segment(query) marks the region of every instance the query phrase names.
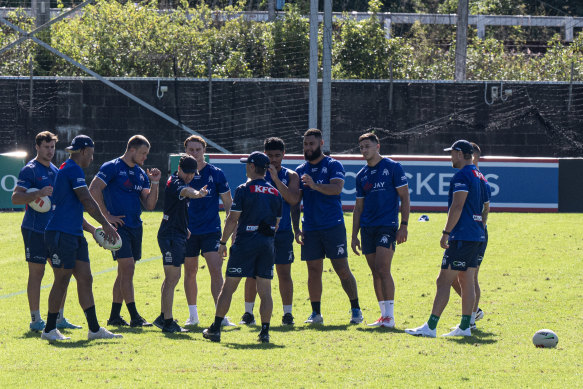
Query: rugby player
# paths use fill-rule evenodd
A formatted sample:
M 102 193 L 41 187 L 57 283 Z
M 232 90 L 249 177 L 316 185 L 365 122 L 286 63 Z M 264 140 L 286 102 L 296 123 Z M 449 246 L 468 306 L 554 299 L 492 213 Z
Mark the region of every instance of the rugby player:
M 232 297 L 242 277 L 255 277 L 257 291 L 261 300 L 260 309 L 262 327 L 258 337 L 258 341 L 266 343 L 270 341 L 269 328 L 273 305 L 271 294 L 271 281 L 273 277 L 274 256 L 274 239 L 282 213 L 283 200 L 278 191 L 263 178 L 270 163 L 269 157 L 260 152 L 253 152 L 246 158 L 242 158 L 241 162 L 246 163 L 246 175 L 249 180 L 236 189 L 231 211 L 227 219 L 220 243 L 220 253 L 224 258 L 227 254 L 226 243 L 236 228 L 237 230 L 236 239 L 231 248 L 224 283 L 217 304 L 214 323 L 208 328 L 203 331 L 203 337 L 219 343 L 221 336 L 221 324 L 229 309 Z
M 129 139 L 125 152 L 122 156 L 103 164 L 90 185 L 90 192 L 109 222 L 116 227 L 118 233 L 122 239 L 122 246 L 119 250 L 112 252 L 113 260 L 117 261 L 118 272 L 113 287 L 113 300 L 110 316 L 107 324 L 111 326 L 125 326 L 129 324 L 120 316 L 123 300 L 131 316 L 129 326 L 133 327 L 152 326 L 138 313 L 135 302 L 133 279 L 135 268 L 135 263 L 141 259 L 141 251 L 143 230 L 141 217 L 142 203 L 147 210 L 151 210 L 155 208 L 158 197 L 161 172 L 156 168 L 145 172 L 142 168 L 150 149 L 150 143 L 143 135 L 135 135 Z
M 47 223 L 53 212 L 52 207 L 47 213 L 39 213 L 27 205 L 21 227 L 24 243 L 26 260 L 28 264 L 28 274 L 27 293 L 31 317 L 29 328 L 33 331 L 43 331 L 45 323 L 40 314 L 40 291 L 48 256 L 46 247 L 44 243 L 44 233 Z M 36 135 L 35 139 L 36 157 L 27 163 L 20 171 L 17 183 L 12 195 L 12 203 L 16 205 L 25 205 L 41 197 L 52 195 L 55 180 L 58 169 L 51 161 L 55 154 L 55 147 L 59 137 L 48 131 L 43 131 Z M 57 321 L 57 329 L 78 329 L 82 327 L 71 323 L 64 317 L 65 294 L 62 300 Z M 38 188 L 37 192 L 25 193 L 29 188 Z
M 291 275 L 291 265 L 294 260 L 293 246 L 294 236 L 292 230 L 290 212 L 290 205 L 295 205 L 299 200 L 299 178 L 296 172 L 281 165 L 285 152 L 285 145 L 283 139 L 272 137 L 264 140 L 264 151 L 270 161 L 265 180 L 273 186 L 277 188 L 284 201 L 281 220 L 275 238 L 275 266 L 279 281 L 279 287 L 283 308 L 282 325 L 294 325 L 294 318 L 292 314 L 293 290 L 293 281 Z M 247 278 L 245 284 L 245 312 L 239 324 L 253 325 L 255 321 L 253 310 L 256 294 L 256 282 L 254 278 Z
M 87 242 L 82 231 L 89 231 L 94 237 L 96 228 L 86 221 L 83 216 L 84 211 L 101 224 L 107 241 L 114 242 L 120 238 L 115 229 L 107 220 L 92 197 L 87 187 L 83 168 L 87 168 L 93 160 L 94 144 L 90 137 L 83 135 L 77 135 L 66 149 L 70 154 L 70 158 L 62 164 L 57 173 L 53 194 L 53 206 L 54 212 L 46 227 L 44 238 L 49 253 L 54 274 L 54 281 L 49 296 L 47 322 L 40 338 L 52 341 L 57 341 L 71 339 L 61 334 L 56 326 L 59 307 L 66 292 L 72 275 L 76 278 L 79 302 L 85 314 L 89 326 L 88 339 L 102 339 L 121 338 L 121 335 L 114 334 L 99 325 L 96 314 L 92 288 L 93 280 L 90 265 Z
M 476 268 L 474 281 L 476 298 L 472 312 L 470 324 L 471 330 L 476 329 L 476 325 L 475 321 L 482 319 L 484 315 L 483 311 L 479 307 L 479 302 L 481 295 L 481 291 L 478 280 L 478 275 L 484 256 L 488 242 L 487 219 L 489 212 L 489 203 L 484 203 L 483 219 L 485 234 L 485 241 L 481 243 L 478 255 L 478 264 Z M 474 165 L 479 169 L 479 160 L 481 156 L 481 150 L 476 143 L 471 142 L 474 152 L 472 157 Z M 482 174 L 483 182 L 486 187 L 488 199 L 489 201 L 491 197 L 491 188 L 484 176 Z M 461 296 L 461 288 L 458 279 L 455 279 L 452 286 L 457 293 Z
M 394 304 L 395 286 L 391 271 L 391 264 L 395 251 L 395 244 L 407 242 L 408 232 L 407 228 L 410 210 L 410 202 L 408 185 L 404 170 L 400 164 L 388 158 L 383 158 L 380 154 L 380 143 L 378 137 L 372 133 L 367 133 L 359 136 L 359 148 L 367 163 L 358 173 L 356 177 L 356 201 L 353 216 L 353 223 L 351 247 L 357 256 L 362 251 L 372 272 L 374 289 L 381 312 L 380 318 L 369 325 L 393 328 L 395 324 L 394 319 Z M 400 227 L 398 218 L 399 208 L 399 199 L 401 204 L 401 222 Z M 362 247 L 357 234 L 361 230 Z
M 197 162 L 193 157 L 186 155 L 180 158 L 177 172 L 170 176 L 166 184 L 164 202 L 164 212 L 157 238 L 162 255 L 165 278 L 162 285 L 161 308 L 161 313 L 154 324 L 161 326 L 162 332 L 187 332 L 188 330 L 181 327 L 174 321 L 172 312 L 174 292 L 176 286 L 181 276 L 181 265 L 184 264 L 186 241 L 190 233 L 188 229 L 188 216 L 187 207 L 190 199 L 203 197 L 207 195 L 206 187 L 202 187 L 199 191 L 188 186 L 189 182 L 193 179 L 197 172 Z
M 198 166 L 198 173 L 188 185 L 197 191 L 206 186 L 208 194 L 201 198 L 191 199 L 188 208 L 190 237 L 187 241 L 184 266 L 184 288 L 189 310 L 189 318 L 184 325 L 197 325 L 199 321 L 197 307 L 197 284 L 198 258 L 200 253 L 205 258 L 210 275 L 211 283 L 211 293 L 216 305 L 223 282 L 222 271 L 223 260 L 218 253 L 221 234 L 221 223 L 219 215 L 219 198 L 220 198 L 227 216 L 231 208 L 232 200 L 230 189 L 224 174 L 221 169 L 205 161 L 206 141 L 200 136 L 192 135 L 184 141 L 185 152 L 196 159 Z M 226 316 L 222 326 L 235 326 Z
M 450 147 L 443 150 L 451 152 L 451 161 L 454 168 L 459 169 L 450 182 L 448 197 L 448 215 L 439 245 L 445 250 L 442 261 L 441 270 L 436 281 L 437 287 L 431 315 L 428 321 L 419 327 L 405 330 L 409 335 L 429 337 L 436 337 L 436 327 L 440 317 L 448 302 L 452 283 L 458 277 L 462 292 L 462 318 L 460 324 L 452 331 L 442 336 L 471 336 L 470 321 L 475 299 L 474 279 L 476 270 L 480 245 L 485 239 L 483 216 L 484 205 L 488 200 L 481 178 L 481 174 L 472 163 L 473 148 L 467 140 L 458 140 Z
M 323 323 L 321 312 L 322 278 L 324 256 L 330 258 L 333 267 L 341 282 L 342 286 L 350 301 L 351 307 L 351 324 L 361 323 L 363 319 L 358 300 L 357 286 L 356 281 L 348 265 L 346 232 L 340 196 L 343 188 L 345 172 L 340 162 L 328 156 L 323 155 L 321 148 L 324 144 L 321 131 L 317 129 L 309 129 L 304 133 L 303 144 L 304 156 L 307 161 L 295 169 L 300 178 L 300 199 L 303 198 L 304 214 L 302 221 L 302 229 L 298 228 L 300 212 L 299 203 L 292 209 L 292 222 L 296 240 L 301 246 L 301 259 L 306 262 L 308 270 L 308 288 L 312 309 L 312 313 L 305 322 L 311 324 Z

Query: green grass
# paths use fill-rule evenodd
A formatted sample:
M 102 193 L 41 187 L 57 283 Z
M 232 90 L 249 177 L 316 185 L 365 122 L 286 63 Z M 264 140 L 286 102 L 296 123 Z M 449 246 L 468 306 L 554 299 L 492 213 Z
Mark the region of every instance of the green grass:
M 225 330 L 220 345 L 202 339 L 202 326 L 189 334 L 166 336 L 157 329 L 121 330 L 125 338 L 118 341 L 86 341 L 86 321 L 77 301 L 75 283 L 71 283 L 65 314 L 72 322 L 84 325 L 84 330 L 66 331 L 73 341 L 50 345 L 28 330 L 29 317 L 26 293 L 27 270 L 19 227 L 23 213 L 3 213 L 1 217 L 0 284 L 0 387 L 88 386 L 151 387 L 155 385 L 209 387 L 262 385 L 290 387 L 339 386 L 390 387 L 583 387 L 583 224 L 580 214 L 515 214 L 495 213 L 490 216 L 490 242 L 480 276 L 485 316 L 470 339 L 428 339 L 411 337 L 403 332 L 404 328 L 421 325 L 429 317 L 442 253 L 438 243 L 446 214 L 431 214 L 428 223 L 413 222 L 419 215 L 412 215 L 407 243 L 398 247 L 392 268 L 397 288 L 395 310 L 397 329 L 372 329 L 365 325 L 349 326 L 349 303 L 328 260 L 325 264 L 322 310 L 326 326 L 311 328 L 302 323 L 311 311 L 307 293 L 305 264 L 296 259 L 292 269 L 295 286 L 294 311 L 297 325 L 290 329 L 279 326 L 282 313 L 276 278 L 273 285 L 274 313 L 271 345 L 261 345 L 256 342 L 258 327 L 237 327 Z M 150 321 L 160 312 L 160 288 L 163 272 L 155 237 L 161 213 L 145 213 L 144 259 L 136 268 L 135 285 L 138 310 Z M 114 263 L 108 253 L 90 240 L 90 252 L 98 317 L 103 326 L 108 318 L 111 301 L 111 287 L 115 278 Z M 349 261 L 358 283 L 360 299 L 366 321 L 373 322 L 380 314 L 373 291 L 371 275 L 364 258 L 351 255 Z M 208 272 L 202 259 L 199 274 L 199 310 L 202 325 L 210 324 L 214 315 Z M 453 293 L 438 327 L 438 334 L 443 334 L 459 322 L 460 299 Z M 530 341 L 534 332 L 543 328 L 553 329 L 560 337 L 557 349 L 536 349 Z M 179 283 L 174 306 L 175 316 L 183 322 L 188 314 L 183 288 Z M 235 295 L 228 315 L 237 322 L 243 312 L 242 284 Z M 47 287 L 41 295 L 41 313 L 46 317 L 48 293 Z M 51 285 L 53 273 L 48 267 L 42 285 Z M 347 229 L 351 229 L 351 214 L 346 214 Z M 122 314 L 129 316 L 124 306 Z

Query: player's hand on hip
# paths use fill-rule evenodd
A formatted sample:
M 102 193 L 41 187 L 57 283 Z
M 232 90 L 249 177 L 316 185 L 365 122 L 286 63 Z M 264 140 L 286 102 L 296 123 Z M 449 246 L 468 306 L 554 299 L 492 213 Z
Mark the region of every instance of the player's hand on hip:
M 308 187 L 312 189 L 315 189 L 313 188 L 315 184 L 311 176 L 307 174 L 303 174 L 301 178 L 303 184 Z
M 50 196 L 52 195 L 53 191 L 53 187 L 51 186 L 45 186 L 37 193 L 39 193 L 39 197 Z
M 304 236 L 303 231 L 300 230 L 295 232 L 295 239 L 298 244 L 303 245 L 304 243 Z
M 151 169 L 147 169 L 147 175 L 151 182 L 152 181 L 160 181 L 161 176 L 161 172 L 159 169 L 155 168 Z
M 398 230 L 396 234 L 396 243 L 399 244 L 404 243 L 407 241 L 408 235 L 408 231 L 406 227 L 405 226 L 401 226 Z
M 449 237 L 450 236 L 446 234 L 442 234 L 441 241 L 440 239 L 440 244 L 441 248 L 446 249 L 450 248 L 449 247 L 448 241 Z
M 226 257 L 227 255 L 227 249 L 226 245 L 220 245 L 219 248 L 219 253 L 220 257 Z
M 124 219 L 125 215 L 116 216 L 109 214 L 107 214 L 106 217 L 107 221 L 113 225 L 114 227 L 118 228 L 124 225 L 125 224 L 123 220 L 123 217 Z
M 359 237 L 352 237 L 351 246 L 354 253 L 359 256 L 360 254 L 359 250 L 361 250 L 361 246 L 360 241 L 358 238 Z

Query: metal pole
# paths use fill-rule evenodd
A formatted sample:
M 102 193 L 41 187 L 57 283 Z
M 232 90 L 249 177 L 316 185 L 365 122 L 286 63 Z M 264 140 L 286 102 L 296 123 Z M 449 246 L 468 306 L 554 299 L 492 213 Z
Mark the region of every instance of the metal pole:
M 571 68 L 569 89 L 568 102 L 568 110 L 566 111 L 570 112 L 571 111 L 572 101 L 572 93 L 573 83 L 574 67 L 574 63 L 572 60 L 571 64 Z
M 268 0 L 268 21 L 273 21 L 275 18 L 275 0 Z
M 462 81 L 466 80 L 466 69 L 467 47 L 467 41 L 468 19 L 469 14 L 468 7 L 468 0 L 458 0 L 457 23 L 456 45 L 455 60 L 455 81 Z
M 324 11 L 323 42 L 322 76 L 322 129 L 324 144 L 323 151 L 331 151 L 331 71 L 332 27 L 332 0 L 324 0 Z
M 389 95 L 389 111 L 392 112 L 393 102 L 393 63 L 391 59 L 389 70 L 390 70 L 390 76 Z
M 212 86 L 212 60 L 210 56 L 209 55 L 208 62 L 208 82 L 209 80 L 208 89 L 208 114 L 209 120 L 212 116 L 212 97 L 213 93 Z
M 308 124 L 309 128 L 318 128 L 318 114 L 318 0 L 310 0 L 310 51 L 309 74 L 309 120 Z

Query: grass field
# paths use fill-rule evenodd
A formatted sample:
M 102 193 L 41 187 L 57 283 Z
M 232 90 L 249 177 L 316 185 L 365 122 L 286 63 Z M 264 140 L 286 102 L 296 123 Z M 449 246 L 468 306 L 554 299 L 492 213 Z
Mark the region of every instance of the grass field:
M 409 230 L 409 242 L 398 247 L 392 267 L 397 290 L 395 308 L 396 330 L 374 329 L 364 325 L 349 325 L 349 303 L 328 260 L 325 264 L 322 310 L 325 326 L 310 327 L 302 323 L 311 311 L 306 288 L 307 273 L 296 246 L 296 261 L 292 268 L 295 285 L 294 310 L 296 325 L 292 328 L 280 327 L 282 309 L 275 278 L 273 287 L 274 309 L 270 345 L 256 343 L 258 327 L 235 327 L 225 330 L 220 345 L 202 339 L 201 331 L 212 322 L 214 312 L 205 260 L 200 261 L 198 302 L 201 324 L 193 333 L 166 336 L 156 328 L 119 330 L 125 336 L 121 340 L 88 342 L 84 315 L 77 302 L 75 283 L 71 283 L 65 314 L 72 322 L 83 325 L 84 329 L 65 332 L 73 339 L 67 343 L 50 344 L 28 330 L 29 317 L 26 293 L 27 272 L 20 229 L 22 213 L 2 213 L 0 217 L 0 387 L 153 387 L 157 385 L 172 387 L 246 387 L 252 385 L 276 387 L 462 387 L 583 387 L 583 226 L 581 214 L 492 214 L 489 219 L 490 242 L 481 271 L 482 299 L 480 306 L 486 314 L 472 337 L 463 339 L 416 338 L 403 333 L 405 328 L 421 325 L 429 317 L 442 253 L 438 245 L 446 214 L 430 214 L 428 223 L 413 222 L 419 215 L 412 214 Z M 143 316 L 152 321 L 160 312 L 160 288 L 163 272 L 155 236 L 161 213 L 145 213 L 143 259 L 136 268 L 135 284 L 137 306 Z M 111 306 L 111 289 L 115 276 L 115 267 L 110 255 L 89 240 L 98 318 L 104 326 Z M 366 322 L 373 322 L 380 314 L 373 291 L 371 275 L 364 258 L 351 255 L 349 261 L 358 283 L 360 300 Z M 453 293 L 438 327 L 438 336 L 459 322 L 460 299 Z M 557 349 L 536 349 L 530 340 L 535 331 L 543 328 L 553 329 L 560 337 Z M 175 316 L 183 323 L 188 314 L 183 288 L 179 283 L 174 306 Z M 242 284 L 234 297 L 229 316 L 237 323 L 244 310 Z M 41 299 L 41 313 L 46 320 L 48 292 L 53 272 L 47 267 Z M 351 214 L 346 214 L 347 230 L 351 230 Z M 121 315 L 129 316 L 124 306 Z

